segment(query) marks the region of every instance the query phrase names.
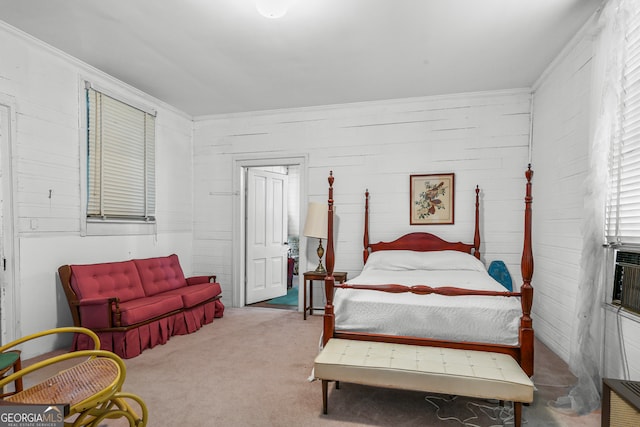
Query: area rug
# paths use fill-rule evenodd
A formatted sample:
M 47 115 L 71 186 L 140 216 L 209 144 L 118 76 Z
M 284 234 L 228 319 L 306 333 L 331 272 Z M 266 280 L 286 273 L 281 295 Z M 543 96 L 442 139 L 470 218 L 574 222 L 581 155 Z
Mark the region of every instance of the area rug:
M 266 302 L 266 304 L 275 305 L 279 305 L 298 306 L 298 287 L 293 287 L 287 290 L 287 294 L 283 296 L 272 299 Z

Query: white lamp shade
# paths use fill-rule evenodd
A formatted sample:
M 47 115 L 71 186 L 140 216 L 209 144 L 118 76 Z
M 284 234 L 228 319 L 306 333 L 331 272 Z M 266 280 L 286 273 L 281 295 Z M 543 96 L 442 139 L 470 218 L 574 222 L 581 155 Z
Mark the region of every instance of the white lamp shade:
M 311 237 L 323 239 L 327 238 L 328 205 L 316 202 L 309 202 L 307 210 L 307 214 L 303 234 L 307 237 Z

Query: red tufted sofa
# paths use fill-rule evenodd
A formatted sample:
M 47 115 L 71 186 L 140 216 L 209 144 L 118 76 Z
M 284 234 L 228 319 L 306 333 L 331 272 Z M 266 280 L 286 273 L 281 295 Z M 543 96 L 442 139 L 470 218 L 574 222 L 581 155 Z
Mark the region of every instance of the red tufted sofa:
M 102 348 L 113 352 L 124 358 L 133 358 L 146 349 L 167 342 L 170 336 L 187 334 L 197 331 L 203 325 L 213 322 L 214 318 L 223 316 L 224 306 L 221 300 L 221 289 L 214 276 L 184 277 L 177 255 L 173 254 L 168 256 L 117 262 L 82 265 L 63 265 L 58 270 L 71 311 L 75 326 L 83 326 L 96 332 L 100 338 Z M 87 349 L 93 345 L 84 336 L 76 334 L 73 344 L 74 350 Z

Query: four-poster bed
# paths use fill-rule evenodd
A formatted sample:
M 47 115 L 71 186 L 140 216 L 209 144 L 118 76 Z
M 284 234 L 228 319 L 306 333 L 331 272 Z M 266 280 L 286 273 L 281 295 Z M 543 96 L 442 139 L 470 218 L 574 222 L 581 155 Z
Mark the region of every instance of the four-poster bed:
M 530 166 L 526 172 L 526 189 L 524 217 L 524 244 L 521 265 L 523 282 L 518 292 L 508 292 L 488 275 L 480 258 L 479 207 L 479 189 L 476 187 L 475 224 L 473 244 L 446 241 L 430 233 L 409 233 L 391 242 L 369 243 L 369 192 L 365 192 L 364 268 L 359 276 L 343 284 L 336 284 L 333 275 L 335 262 L 333 226 L 333 174 L 329 175 L 328 222 L 328 236 L 326 248 L 326 263 L 327 275 L 325 279 L 326 304 L 324 318 L 323 343 L 333 338 L 485 351 L 511 355 L 528 375 L 533 376 L 533 359 L 534 333 L 530 316 L 533 298 L 531 280 L 533 273 L 533 259 L 531 243 L 531 180 L 533 173 Z

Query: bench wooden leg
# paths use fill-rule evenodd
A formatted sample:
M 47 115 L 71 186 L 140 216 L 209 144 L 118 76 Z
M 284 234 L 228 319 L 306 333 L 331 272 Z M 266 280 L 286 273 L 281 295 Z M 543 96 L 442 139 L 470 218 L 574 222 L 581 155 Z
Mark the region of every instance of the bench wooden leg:
M 522 411 L 522 403 L 520 402 L 514 402 L 514 427 L 521 427 Z
M 328 413 L 328 407 L 327 403 L 328 397 L 328 380 L 322 380 L 322 392 L 323 398 L 322 396 L 323 402 L 323 413 L 326 414 Z

